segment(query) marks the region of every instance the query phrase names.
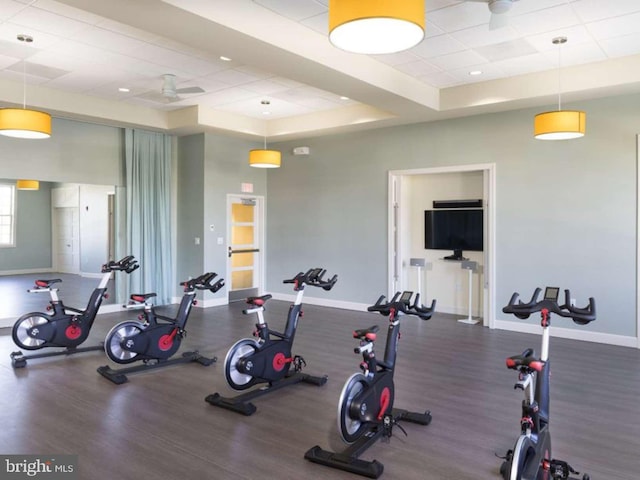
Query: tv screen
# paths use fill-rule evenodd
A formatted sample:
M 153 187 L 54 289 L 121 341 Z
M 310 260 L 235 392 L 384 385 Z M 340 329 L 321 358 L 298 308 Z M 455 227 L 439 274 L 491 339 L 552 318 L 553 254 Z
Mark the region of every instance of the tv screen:
M 425 249 L 483 251 L 483 209 L 456 209 L 454 210 L 425 210 Z

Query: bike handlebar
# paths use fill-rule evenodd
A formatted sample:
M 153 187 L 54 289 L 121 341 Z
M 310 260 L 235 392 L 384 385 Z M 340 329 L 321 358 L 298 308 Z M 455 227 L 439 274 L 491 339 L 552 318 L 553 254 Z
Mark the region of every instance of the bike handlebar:
M 213 278 L 217 277 L 217 273 L 211 272 L 207 272 L 197 277 L 180 283 L 186 291 L 191 291 L 195 289 L 202 290 L 208 290 L 215 293 L 221 289 L 225 285 L 225 281 L 221 278 L 213 282 Z
M 305 285 L 320 287 L 327 291 L 331 290 L 337 281 L 338 277 L 337 274 L 327 280 L 322 279 L 326 272 L 326 270 L 321 268 L 309 269 L 307 272 L 300 272 L 291 279 L 284 280 L 283 283 L 294 283 L 295 285 L 294 289 L 298 290 Z
M 384 294 L 380 296 L 375 304 L 366 308 L 370 312 L 376 312 L 388 317 L 393 312 L 401 312 L 407 315 L 414 315 L 424 320 L 429 320 L 435 311 L 436 300 L 433 299 L 430 307 L 426 307 L 420 303 L 420 294 L 417 292 L 412 305 L 411 300 L 413 292 L 404 291 L 406 292 L 396 292 L 390 301 L 384 302 L 385 298 Z
M 565 303 L 559 306 L 556 299 L 546 297 L 539 301 L 538 298 L 542 290 L 540 288 L 536 288 L 529 303 L 524 303 L 518 300 L 519 295 L 516 291 L 512 296 L 508 305 L 503 308 L 504 313 L 514 314 L 517 318 L 524 319 L 528 318 L 530 314 L 546 309 L 562 317 L 571 318 L 576 324 L 585 325 L 596 319 L 596 309 L 594 297 L 590 297 L 588 306 L 581 308 L 571 305 L 571 297 L 570 290 L 565 289 Z
M 129 255 L 124 257 L 118 261 L 110 261 L 102 266 L 101 273 L 106 273 L 114 271 L 123 271 L 126 273 L 131 273 L 140 267 L 133 255 Z

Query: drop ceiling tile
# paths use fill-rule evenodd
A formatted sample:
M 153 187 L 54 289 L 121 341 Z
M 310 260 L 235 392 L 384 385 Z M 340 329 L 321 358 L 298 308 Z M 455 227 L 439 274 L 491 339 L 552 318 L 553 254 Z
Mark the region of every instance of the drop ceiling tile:
M 457 4 L 458 4 L 460 0 L 430 0 L 426 2 L 426 11 L 428 12 Z
M 443 88 L 450 87 L 460 84 L 459 80 L 452 75 L 446 72 L 437 72 L 429 74 L 417 78 L 422 82 L 437 88 Z
M 524 36 L 529 36 L 546 32 L 560 29 L 580 24 L 580 20 L 574 11 L 570 6 L 565 4 L 559 6 L 536 11 L 515 17 L 510 18 L 510 25 L 517 31 Z
M 82 32 L 80 35 L 71 35 L 67 38 L 110 51 L 126 55 L 135 56 L 135 53 L 147 47 L 148 43 L 134 38 L 97 27 L 92 27 Z
M 8 67 L 6 69 L 22 74 L 24 71 L 26 75 L 35 76 L 48 79 L 50 80 L 58 78 L 69 73 L 70 72 L 62 69 L 27 61 L 28 62 L 18 62 Z
M 174 68 L 178 68 L 182 72 L 188 74 L 185 79 L 208 75 L 218 71 L 222 71 L 222 67 L 189 55 L 186 55 L 176 51 L 152 45 L 148 44 L 130 55 L 145 60 L 149 62 L 165 66 L 166 72 L 171 72 Z
M 0 21 L 4 21 L 11 18 L 25 8 L 25 5 L 9 0 L 0 0 Z
M 518 38 L 519 34 L 512 27 L 508 26 L 490 31 L 487 25 L 478 26 L 458 31 L 451 33 L 451 36 L 468 47 L 473 48 L 514 40 Z
M 605 60 L 607 57 L 603 50 L 599 48 L 594 48 L 592 45 L 583 43 L 575 45 L 567 43 L 568 44 L 563 45 L 561 53 L 561 65 L 565 66 L 582 64 L 590 62 L 595 62 Z M 551 51 L 547 51 L 542 53 L 551 61 L 558 65 L 558 52 Z
M 503 71 L 505 75 L 510 77 L 520 75 L 557 68 L 557 59 L 555 62 L 547 56 L 541 53 L 534 53 L 534 54 L 508 59 L 496 62 L 493 65 Z
M 209 76 L 209 78 L 225 83 L 231 86 L 235 86 L 257 81 L 261 79 L 260 78 L 250 74 L 234 69 L 229 69 L 214 74 Z
M 637 0 L 611 0 L 607 1 L 599 0 L 579 0 L 573 2 L 572 5 L 582 20 L 586 23 L 627 14 L 640 11 L 640 2 Z
M 27 49 L 41 49 L 50 47 L 61 40 L 61 37 L 38 30 L 39 29 L 29 28 L 29 32 L 25 32 L 25 27 L 11 22 L 6 22 L 1 24 L 0 25 L 0 40 L 3 40 L 14 43 L 18 46 L 22 46 Z M 17 40 L 17 34 L 27 34 L 33 37 L 33 43 L 26 44 Z
M 18 42 L 14 40 L 9 41 L 2 39 L 0 42 L 0 54 L 3 55 L 16 58 L 27 58 L 41 51 Z
M 446 32 L 445 31 L 436 25 L 431 22 L 427 19 L 426 21 L 425 28 L 425 38 L 429 38 L 444 34 Z
M 452 70 L 469 66 L 474 65 L 482 64 L 487 62 L 486 58 L 483 57 L 474 51 L 470 50 L 464 51 L 432 58 L 430 59 L 430 63 L 442 70 Z
M 83 22 L 37 8 L 31 7 L 20 12 L 11 18 L 11 22 L 29 29 L 34 28 L 40 31 L 51 34 L 61 36 L 77 34 L 92 27 L 91 25 Z M 30 34 L 30 32 L 26 31 L 24 33 Z
M 517 39 L 517 40 L 479 47 L 475 49 L 476 52 L 490 61 L 498 61 L 537 53 L 536 49 L 524 39 Z
M 599 44 L 607 55 L 607 56 L 612 58 L 630 55 L 636 55 L 640 54 L 640 33 L 634 33 L 628 35 L 607 39 L 600 41 Z
M 323 35 L 328 35 L 328 12 L 326 12 L 321 14 L 306 18 L 300 21 L 301 24 L 306 26 L 311 29 Z
M 533 1 L 527 0 L 521 1 L 515 1 L 512 6 L 511 10 L 509 12 L 509 16 L 517 16 L 552 7 L 567 4 L 567 0 L 537 0 Z
M 457 79 L 459 84 L 466 83 L 477 83 L 503 77 L 505 74 L 504 70 L 499 66 L 495 64 L 483 63 L 485 64 L 463 67 L 465 68 L 451 69 L 448 73 Z M 479 70 L 483 73 L 480 75 L 470 75 L 470 70 Z
M 428 38 L 415 47 L 410 50 L 410 52 L 424 58 L 429 58 L 465 50 L 466 48 L 462 43 L 456 40 L 451 35 L 442 35 L 434 37 Z
M 463 2 L 451 6 L 431 11 L 428 16 L 430 22 L 446 31 L 456 31 L 476 26 L 482 24 L 488 24 L 490 17 L 490 13 L 486 4 L 475 2 Z
M 255 99 L 257 106 L 260 102 L 261 96 L 255 93 L 239 87 L 235 87 L 233 88 L 229 88 L 215 92 L 199 96 L 199 100 L 203 102 L 206 105 L 212 107 L 216 107 L 230 104 L 231 103 L 237 102 L 249 99 Z
M 382 55 L 372 55 L 372 57 L 381 62 L 393 66 L 398 65 L 415 61 L 420 60 L 420 57 L 416 56 L 411 50 L 407 50 L 402 52 L 390 54 Z
M 313 0 L 252 0 L 257 4 L 262 6 L 274 12 L 291 19 L 297 21 L 323 13 L 327 10 L 327 7 Z
M 596 40 L 602 40 L 619 36 L 627 35 L 640 32 L 640 12 L 621 17 L 616 17 L 593 22 L 587 24 L 587 28 Z
M 41 51 L 29 57 L 27 62 L 60 69 L 62 69 L 66 73 L 73 71 L 81 70 L 89 68 L 92 68 L 92 64 L 88 64 L 85 60 L 74 57 L 64 54 L 48 51 Z
M 270 95 L 275 93 L 289 89 L 289 87 L 278 82 L 270 80 L 259 80 L 259 81 L 248 83 L 243 85 L 243 88 L 258 94 Z
M 21 61 L 20 60 L 20 59 L 15 57 L 3 55 L 4 54 L 0 54 L 0 69 L 4 69 Z
M 26 83 L 27 105 L 29 102 L 29 85 L 46 84 L 49 80 L 46 78 L 36 76 L 32 76 L 28 74 L 25 77 L 22 72 L 14 71 L 7 69 L 3 69 L 5 70 L 0 70 L 0 78 L 11 81 L 21 84 Z
M 564 46 L 575 45 L 583 43 L 590 43 L 595 49 L 597 46 L 594 42 L 586 27 L 582 25 L 579 25 L 566 28 L 543 33 L 526 37 L 526 40 L 537 50 L 541 52 L 548 51 L 557 51 L 558 47 L 552 41 L 555 37 L 563 36 L 567 38 L 567 42 Z
M 38 0 L 34 7 L 72 19 L 92 25 L 94 25 L 104 18 L 91 13 L 65 4 L 54 0 Z M 33 3 L 31 0 L 24 3 Z
M 419 77 L 439 72 L 443 70 L 435 66 L 430 63 L 423 60 L 407 63 L 396 66 L 395 68 L 407 74 L 415 77 Z

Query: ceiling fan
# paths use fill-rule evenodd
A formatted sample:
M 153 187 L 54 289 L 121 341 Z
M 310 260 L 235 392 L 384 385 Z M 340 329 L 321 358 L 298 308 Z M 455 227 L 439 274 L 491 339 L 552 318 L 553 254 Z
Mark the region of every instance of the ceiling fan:
M 178 96 L 181 94 L 191 94 L 204 93 L 205 91 L 200 87 L 196 86 L 192 87 L 176 88 L 176 76 L 172 74 L 163 74 L 163 85 L 161 91 L 163 97 L 169 101 L 178 101 L 182 99 Z
M 176 102 L 183 100 L 184 99 L 180 95 L 196 94 L 206 92 L 202 88 L 197 86 L 192 87 L 176 88 L 176 76 L 173 74 L 165 74 L 162 76 L 163 82 L 160 92 L 156 90 L 147 92 L 137 96 L 139 98 L 157 103 L 162 103 L 164 104 Z
M 491 14 L 489 25 L 489 29 L 493 30 L 504 27 L 508 24 L 508 17 L 505 13 L 509 12 L 515 2 L 520 0 L 465 0 L 469 1 L 487 3 Z

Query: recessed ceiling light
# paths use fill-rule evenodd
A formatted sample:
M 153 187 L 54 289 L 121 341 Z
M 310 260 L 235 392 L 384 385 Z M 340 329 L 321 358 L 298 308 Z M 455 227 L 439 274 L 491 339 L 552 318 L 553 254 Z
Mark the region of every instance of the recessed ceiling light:
M 342 100 L 346 100 L 344 101 L 349 100 L 350 100 L 350 98 L 346 96 L 340 96 L 341 101 Z
M 220 60 L 227 62 L 231 61 L 232 59 L 228 57 L 224 56 L 219 56 Z
M 469 75 L 473 76 L 477 76 L 482 74 L 483 72 L 480 70 L 474 70 L 469 72 Z
M 118 88 L 118 91 L 123 93 L 127 93 L 130 92 L 130 89 L 125 87 L 122 87 Z
M 269 115 L 272 113 L 269 111 L 263 111 L 262 114 L 265 115 Z

